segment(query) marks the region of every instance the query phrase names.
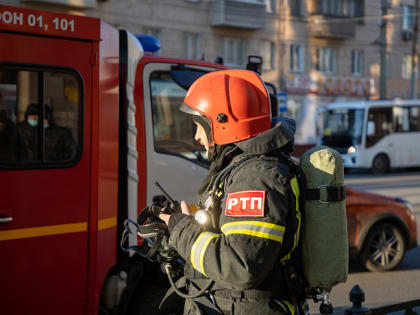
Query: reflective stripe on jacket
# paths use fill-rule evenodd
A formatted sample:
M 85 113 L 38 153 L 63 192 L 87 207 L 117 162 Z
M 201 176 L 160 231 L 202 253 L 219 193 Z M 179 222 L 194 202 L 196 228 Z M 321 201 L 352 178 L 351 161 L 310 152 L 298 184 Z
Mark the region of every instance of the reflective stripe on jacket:
M 296 209 L 299 200 L 295 196 L 299 194 L 298 186 L 294 184 L 287 164 L 275 157 L 258 156 L 244 166 L 238 165 L 224 182 L 223 194 L 216 210 L 219 214 L 218 227 L 217 231 L 206 231 L 191 217 L 185 218 L 178 223 L 171 233 L 170 242 L 184 259 L 191 264 L 194 269 L 203 275 L 216 281 L 219 287 L 238 290 L 257 288 L 265 281 L 269 281 L 270 274 L 279 270 L 274 270 L 280 260 L 290 257 L 289 253 L 295 248 L 299 237 L 300 214 Z M 226 215 L 226 201 L 230 194 L 252 191 L 264 191 L 264 213 L 260 216 L 250 217 L 246 215 Z M 206 193 L 202 199 L 207 199 Z

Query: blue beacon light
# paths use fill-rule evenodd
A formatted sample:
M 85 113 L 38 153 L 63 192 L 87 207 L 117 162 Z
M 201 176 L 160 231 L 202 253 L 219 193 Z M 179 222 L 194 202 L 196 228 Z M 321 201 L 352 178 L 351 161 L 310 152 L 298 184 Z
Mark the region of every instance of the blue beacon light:
M 153 53 L 159 50 L 160 48 L 160 43 L 155 37 L 148 35 L 144 35 L 140 34 L 134 36 L 138 39 L 142 46 L 144 51 L 147 52 Z

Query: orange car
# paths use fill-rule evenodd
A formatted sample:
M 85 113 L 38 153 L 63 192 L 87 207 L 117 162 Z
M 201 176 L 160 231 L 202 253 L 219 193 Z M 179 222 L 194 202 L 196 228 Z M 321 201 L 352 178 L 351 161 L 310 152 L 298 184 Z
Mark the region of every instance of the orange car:
M 371 193 L 363 192 L 347 187 L 347 195 L 346 200 L 350 257 L 357 258 L 362 264 L 366 268 L 371 271 L 387 271 L 396 268 L 402 261 L 407 250 L 417 246 L 417 226 L 412 207 L 409 202 L 400 198 L 393 198 Z

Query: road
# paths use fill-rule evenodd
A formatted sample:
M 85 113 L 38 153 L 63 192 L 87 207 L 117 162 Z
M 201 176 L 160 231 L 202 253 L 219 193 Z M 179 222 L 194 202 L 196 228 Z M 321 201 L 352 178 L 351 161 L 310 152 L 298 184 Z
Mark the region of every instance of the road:
M 365 302 L 362 306 L 369 307 L 375 307 L 407 301 L 416 299 L 420 299 L 420 247 L 408 251 L 402 263 L 397 270 L 383 273 L 373 273 L 364 271 L 357 267 L 354 263 L 350 264 L 350 271 L 347 283 L 341 284 L 334 288 L 331 294 L 331 298 L 335 309 L 334 313 L 343 314 L 345 309 L 351 307 L 351 303 L 349 300 L 349 293 L 353 286 L 357 284 L 362 288 L 365 293 Z M 420 169 L 416 169 L 403 172 L 395 172 L 385 175 L 380 175 L 374 176 L 366 172 L 353 172 L 345 175 L 345 184 L 354 188 L 375 193 L 391 196 L 399 196 L 411 202 L 413 206 L 418 226 L 420 229 Z M 315 303 L 310 303 L 310 310 L 313 315 L 319 313 L 318 307 Z M 420 245 L 420 232 L 417 239 Z M 419 313 L 419 308 L 415 310 Z

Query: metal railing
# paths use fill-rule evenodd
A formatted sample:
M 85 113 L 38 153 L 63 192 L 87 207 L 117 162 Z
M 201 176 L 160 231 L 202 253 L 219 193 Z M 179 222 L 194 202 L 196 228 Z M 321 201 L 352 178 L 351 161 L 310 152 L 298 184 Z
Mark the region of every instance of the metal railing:
M 362 306 L 362 304 L 365 300 L 365 295 L 362 289 L 357 285 L 355 285 L 350 292 L 350 300 L 353 304 L 352 308 L 346 309 L 345 311 L 345 315 L 381 315 L 399 311 L 405 311 L 404 315 L 412 315 L 419 314 L 413 310 L 414 307 L 420 307 L 420 299 L 405 302 L 373 308 L 370 309 Z

